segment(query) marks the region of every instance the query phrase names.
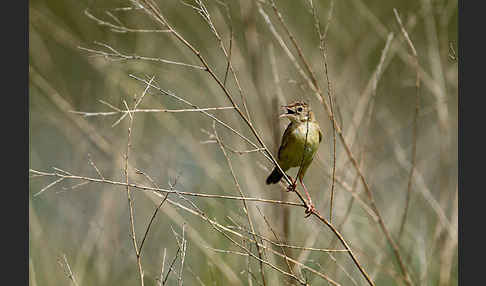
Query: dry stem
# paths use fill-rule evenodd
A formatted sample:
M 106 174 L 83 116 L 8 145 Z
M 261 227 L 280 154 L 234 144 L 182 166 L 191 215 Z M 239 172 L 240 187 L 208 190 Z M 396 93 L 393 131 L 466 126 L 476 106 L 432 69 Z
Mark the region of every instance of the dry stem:
M 412 181 L 416 163 L 417 135 L 417 120 L 419 112 L 420 106 L 420 99 L 419 95 L 420 83 L 419 67 L 418 56 L 415 47 L 410 39 L 408 34 L 403 25 L 399 15 L 396 9 L 394 7 L 393 11 L 395 15 L 396 19 L 400 26 L 402 33 L 406 40 L 411 50 L 412 54 L 414 58 L 414 64 L 416 72 L 416 78 L 415 85 L 416 89 L 414 117 L 413 118 L 413 137 L 411 163 L 411 167 L 408 180 L 405 209 L 401 221 L 399 235 L 399 239 L 401 238 L 404 230 L 405 225 L 409 207 L 411 194 L 412 190 Z

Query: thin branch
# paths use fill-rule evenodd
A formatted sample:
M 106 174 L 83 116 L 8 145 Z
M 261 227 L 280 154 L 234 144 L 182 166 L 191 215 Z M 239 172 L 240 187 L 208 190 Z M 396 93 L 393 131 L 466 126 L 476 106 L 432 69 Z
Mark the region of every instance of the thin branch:
M 90 13 L 86 8 L 83 13 L 89 18 L 95 22 L 100 26 L 104 26 L 110 28 L 113 32 L 124 33 L 130 32 L 133 33 L 167 33 L 171 31 L 169 30 L 151 29 L 137 29 L 129 28 L 123 25 L 120 20 L 113 15 L 113 14 L 108 11 L 105 13 L 113 19 L 118 23 L 118 25 L 105 21 L 104 21 Z
M 334 6 L 334 1 L 331 1 L 331 4 L 327 23 L 326 25 L 324 35 L 321 31 L 320 24 L 318 17 L 317 12 L 312 0 L 309 0 L 310 3 L 314 20 L 314 24 L 320 40 L 319 48 L 323 59 L 324 68 L 328 94 L 330 110 L 330 117 L 331 123 L 334 119 L 333 102 L 333 95 L 331 86 L 331 82 L 329 78 L 328 64 L 327 59 L 327 46 L 325 40 L 327 36 L 327 32 L 329 28 L 333 10 Z M 332 126 L 333 142 L 332 169 L 331 188 L 330 195 L 330 199 L 329 220 L 332 224 L 332 217 L 334 198 L 335 181 L 336 161 L 336 133 L 335 128 L 333 123 Z
M 33 197 L 37 197 L 38 196 L 56 184 L 62 181 L 64 178 L 60 177 L 62 178 L 57 179 L 59 180 L 54 181 L 42 189 L 38 192 L 33 195 Z
M 130 145 L 130 140 L 133 123 L 133 117 L 130 117 L 129 124 L 128 133 L 127 148 L 125 156 L 125 164 L 124 173 L 126 180 L 126 190 L 129 210 L 130 232 L 133 245 L 135 251 L 138 269 L 141 286 L 145 285 L 144 284 L 143 275 L 144 277 L 140 254 L 138 250 L 135 231 L 134 225 L 133 204 L 130 191 L 128 177 L 128 164 Z
M 240 83 L 233 66 L 231 61 L 232 47 L 232 42 L 233 30 L 231 22 L 232 22 L 231 13 L 230 15 L 229 10 L 228 3 L 216 2 L 224 7 L 230 23 L 230 42 L 229 53 L 226 49 L 223 43 L 222 38 L 217 30 L 205 5 L 201 0 L 196 0 L 197 5 L 198 4 L 199 8 L 192 6 L 203 18 L 207 23 L 210 29 L 215 36 L 218 42 L 219 46 L 223 53 L 227 61 L 227 67 L 224 78 L 223 82 L 223 86 L 226 86 L 226 82 L 227 78 L 228 70 L 232 73 L 234 79 L 241 99 L 247 120 L 251 122 L 250 114 L 247 105 L 246 97 L 244 95 Z
M 300 59 L 301 59 L 304 64 L 304 66 L 308 73 L 311 74 L 311 78 L 314 86 L 318 87 L 318 83 L 315 75 L 308 62 L 305 58 L 302 51 L 295 38 L 285 23 L 282 16 L 278 10 L 274 0 L 270 0 L 270 3 L 273 10 L 285 32 L 291 41 L 295 49 L 296 49 Z
M 139 251 L 139 253 L 141 253 L 144 243 L 154 219 L 156 216 L 158 212 L 167 199 L 169 194 L 167 192 L 164 198 L 155 210 L 151 218 L 147 227 L 144 235 L 140 244 Z M 171 188 L 172 190 L 172 187 Z
M 261 148 L 249 139 L 233 128 L 213 115 L 207 112 L 208 111 L 201 110 L 201 112 L 217 122 L 218 123 L 228 129 L 241 138 L 246 142 L 256 149 L 262 149 L 261 153 L 268 159 L 271 160 L 273 159 L 267 155 L 267 150 L 265 147 Z M 165 90 L 157 86 L 150 84 L 150 86 L 158 91 L 163 94 L 174 98 L 196 109 L 201 109 L 197 106 L 171 92 Z M 129 76 L 144 83 L 145 84 L 149 84 L 146 80 L 130 74 Z M 238 107 L 234 106 L 235 109 L 238 109 Z
M 226 9 L 228 17 L 229 17 L 230 21 L 230 26 L 229 24 L 230 29 L 229 48 L 229 50 L 227 58 L 228 58 L 227 63 L 228 61 L 227 65 L 224 78 L 224 85 L 226 85 L 227 76 L 231 66 L 232 49 L 233 43 L 233 27 L 231 23 L 231 17 L 229 16 L 230 14 L 228 10 L 229 9 L 226 3 L 224 5 Z
M 173 266 L 177 258 L 180 251 L 180 247 L 178 247 L 176 254 L 173 260 L 172 261 L 171 266 L 170 264 L 169 269 L 166 275 L 164 281 L 163 279 L 162 285 L 166 285 L 165 284 L 171 271 L 173 270 Z
M 343 237 L 340 233 L 334 226 L 318 213 L 314 212 L 313 215 L 319 219 L 321 221 L 327 225 L 340 241 L 342 245 L 346 248 L 353 261 L 365 278 L 370 285 L 375 285 L 373 281 L 371 279 L 368 274 L 361 265 L 357 259 L 357 258 Z
M 346 249 L 329 249 L 331 248 L 325 249 L 308 247 L 304 247 L 286 244 L 279 242 L 275 242 L 268 238 L 264 237 L 264 236 L 253 233 L 247 229 L 237 226 L 239 227 L 234 227 L 228 226 L 228 228 L 233 229 L 237 229 L 243 231 L 251 235 L 257 235 L 260 239 L 270 243 L 271 244 L 277 247 L 281 248 L 294 249 L 312 251 L 327 253 L 328 252 L 348 252 L 348 250 Z
M 223 142 L 218 135 L 215 125 L 215 121 L 213 121 L 213 129 L 214 135 L 224 156 L 226 159 L 231 174 L 233 178 L 234 183 L 241 197 L 245 197 L 245 196 L 240 186 L 233 169 L 231 161 L 228 156 L 221 142 Z M 259 243 L 255 243 L 258 253 L 260 261 L 260 273 L 263 285 L 266 285 L 266 281 L 264 273 L 262 258 L 262 251 L 258 244 Z M 243 205 L 245 214 L 252 233 L 256 233 L 250 215 L 247 204 L 245 200 L 242 201 Z M 253 236 L 255 242 L 257 242 L 256 236 Z
M 189 196 L 209 198 L 214 198 L 234 200 L 241 200 L 274 204 L 278 205 L 282 205 L 295 206 L 306 207 L 301 203 L 291 202 L 266 199 L 258 198 L 253 198 L 222 195 L 187 192 L 154 187 L 145 186 L 131 183 L 127 184 L 125 182 L 121 182 L 105 179 L 94 178 L 74 175 L 65 175 L 57 173 L 48 173 L 30 169 L 29 172 L 39 176 L 56 177 L 66 179 L 80 180 L 98 183 L 103 183 L 125 187 L 129 187 L 145 191 L 150 191 L 158 193 L 169 193 L 181 195 L 185 196 Z
M 203 213 L 190 210 L 183 206 L 179 204 L 174 203 L 179 207 L 201 218 L 207 222 L 211 224 L 212 227 L 223 235 L 240 248 L 244 249 L 250 257 L 259 260 L 259 258 L 252 253 L 245 247 L 235 241 L 225 233 L 227 232 L 231 233 L 237 236 L 245 239 L 251 242 L 255 242 L 252 238 L 244 236 L 239 233 L 234 231 L 229 228 L 222 225 L 210 219 Z M 331 279 L 327 276 L 303 264 L 298 261 L 288 257 L 290 261 L 311 272 L 319 276 L 327 281 L 333 285 L 341 285 Z M 263 260 L 262 262 L 281 273 L 294 279 L 303 285 L 305 285 L 305 282 L 300 280 L 299 278 L 292 274 L 282 270 L 267 261 Z M 264 245 L 260 243 L 256 242 L 259 246 L 276 255 L 284 258 L 285 256 L 277 251 Z
M 316 86 L 313 84 L 309 77 L 300 66 L 295 57 L 289 49 L 282 38 L 277 31 L 275 27 L 266 13 L 261 6 L 260 2 L 256 2 L 258 9 L 259 13 L 261 14 L 265 22 L 268 26 L 270 30 L 270 31 L 286 54 L 300 75 L 308 82 L 308 86 L 315 92 L 317 92 Z
M 189 209 L 179 204 L 177 205 L 180 207 L 195 213 L 201 217 L 206 219 L 216 231 L 220 232 L 222 235 L 235 245 L 240 248 L 246 251 L 247 254 L 258 261 L 270 266 L 272 268 L 283 274 L 291 277 L 302 283 L 298 278 L 289 273 L 285 272 L 269 262 L 265 260 L 258 257 L 252 253 L 250 249 L 247 248 L 243 245 L 237 242 L 226 233 L 220 229 L 221 225 L 215 224 L 212 220 L 208 219 L 208 216 L 199 208 L 192 202 L 181 196 L 181 198 L 187 201 L 191 204 L 194 209 Z M 260 248 L 268 249 L 263 245 L 249 237 L 243 236 L 237 233 L 239 237 L 245 238 L 242 241 L 248 241 L 256 243 Z M 316 271 L 318 273 L 323 277 L 328 277 L 323 274 Z M 331 279 L 327 281 L 333 282 Z M 233 230 L 231 233 L 235 233 Z
M 60 193 L 64 192 L 68 190 L 74 190 L 82 186 L 89 184 L 91 182 L 86 181 L 85 182 L 81 182 L 72 186 L 68 188 L 66 187 L 62 187 L 63 191 L 59 191 L 55 193 Z
M 365 129 L 371 129 L 371 122 L 374 115 L 377 89 L 377 86 L 380 78 L 381 78 L 383 66 L 385 62 L 386 57 L 388 54 L 389 49 L 390 51 L 391 44 L 394 38 L 393 32 L 389 32 L 386 43 L 384 48 L 381 54 L 379 63 L 375 71 L 373 80 L 372 84 L 371 97 L 368 105 L 369 107 L 368 116 L 366 122 L 364 126 Z M 369 143 L 373 144 L 374 142 Z
M 90 165 L 94 168 L 98 175 L 101 179 L 105 179 L 104 177 L 99 170 L 91 158 L 91 156 L 88 152 L 88 158 Z
M 166 248 L 164 248 L 164 252 L 162 262 L 161 269 L 158 281 L 158 286 L 162 286 L 163 279 L 163 275 L 165 266 L 166 254 Z
M 141 261 L 141 257 L 140 250 L 137 245 L 134 218 L 133 203 L 130 190 L 129 183 L 128 173 L 129 157 L 131 145 L 131 135 L 133 126 L 134 116 L 129 112 L 129 124 L 128 129 L 127 144 L 125 158 L 125 163 L 124 172 L 126 185 L 126 189 L 129 211 L 130 230 L 133 246 L 135 251 L 138 268 L 139 275 L 141 286 L 144 286 L 144 274 Z M 141 96 L 135 104 L 134 109 L 139 105 L 147 92 L 149 87 L 147 86 Z M 126 102 L 127 101 L 123 101 L 128 111 L 129 111 L 129 108 Z M 154 77 L 151 78 L 150 83 L 153 81 Z M 120 120 L 124 117 L 122 116 Z
M 212 227 L 221 234 L 232 243 L 239 248 L 243 249 L 249 257 L 253 258 L 259 262 L 269 266 L 273 269 L 279 272 L 284 275 L 288 276 L 294 279 L 303 285 L 306 284 L 294 275 L 285 271 L 281 269 L 269 262 L 253 254 L 248 248 L 234 240 L 234 239 L 227 234 L 224 230 L 226 230 L 233 234 L 235 234 L 241 238 L 248 241 L 256 244 L 260 247 L 268 250 L 274 252 L 271 248 L 267 248 L 266 246 L 251 238 L 242 235 L 209 219 L 208 216 L 199 209 L 198 210 L 197 215 L 202 218 L 206 221 L 209 222 Z M 338 285 L 332 280 L 323 274 L 316 271 L 318 273 L 323 277 L 334 285 Z
M 130 55 L 124 54 L 116 50 L 107 44 L 96 42 L 93 43 L 105 48 L 112 52 L 109 52 L 78 46 L 79 49 L 86 51 L 94 55 L 101 56 L 108 60 L 117 61 L 121 61 L 138 60 L 154 62 L 169 64 L 187 67 L 196 69 L 201 70 L 205 70 L 205 67 L 185 63 L 164 59 L 141 56 L 134 54 Z
M 73 174 L 67 171 L 63 170 L 62 170 L 56 167 L 51 167 L 55 170 L 61 172 L 68 175 L 72 175 Z
M 138 106 L 141 102 L 147 92 L 148 92 L 150 85 L 154 79 L 155 77 L 154 75 L 150 80 L 141 96 L 138 99 L 135 104 L 133 109 L 137 109 Z M 131 117 L 132 117 L 132 114 L 125 101 L 124 102 L 128 112 L 124 113 L 119 119 L 112 124 L 112 127 L 114 127 L 125 118 L 127 114 Z
M 182 286 L 183 282 L 182 277 L 184 262 L 186 253 L 187 245 L 187 241 L 185 238 L 185 223 L 183 223 L 182 228 L 182 239 L 181 246 L 182 250 L 181 259 L 181 265 L 179 273 L 178 282 L 178 286 Z
M 213 248 L 208 246 L 205 247 L 213 251 L 221 253 L 230 254 L 235 254 L 243 256 L 251 256 L 248 253 L 235 251 L 228 250 L 222 249 Z
M 201 211 L 197 206 L 193 205 L 197 210 L 192 209 L 171 200 L 167 199 L 168 203 L 182 210 L 199 217 L 200 218 L 209 223 L 216 229 L 220 232 L 223 230 L 227 232 L 237 236 L 254 244 L 254 240 L 250 237 L 245 236 L 239 233 L 208 218 L 208 216 Z M 289 258 L 291 262 L 298 265 L 303 268 L 308 270 L 335 285 L 340 285 L 334 281 L 330 279 L 325 275 L 303 264 L 298 261 Z M 270 266 L 285 275 L 290 275 L 291 278 L 297 279 L 297 277 L 293 276 L 291 274 L 281 270 L 276 267 L 267 261 L 262 262 Z M 284 255 L 260 243 L 259 242 L 259 246 L 281 257 L 284 257 Z M 153 191 L 157 195 L 162 196 L 155 188 L 143 187 L 141 188 Z M 31 170 L 32 173 L 37 173 L 41 175 L 47 174 L 49 173 L 38 172 L 40 171 Z M 258 257 L 248 252 L 251 257 L 258 260 Z M 54 173 L 53 176 L 63 176 L 62 174 L 58 174 Z M 99 179 L 95 179 L 91 178 L 91 179 L 96 181 L 100 181 Z M 298 281 L 302 284 L 305 284 L 301 281 Z M 248 249 L 244 247 L 245 250 L 249 251 Z M 110 181 L 106 181 L 108 182 L 103 183 L 110 183 Z M 239 248 L 242 245 L 238 244 Z M 123 186 L 123 183 L 119 184 Z M 177 192 L 179 195 L 181 194 Z M 169 271 L 172 269 L 171 267 Z
M 322 36 L 322 41 L 325 42 L 329 29 L 331 21 L 333 17 L 334 7 L 334 0 L 331 0 L 330 2 L 330 6 L 328 14 L 327 21 L 324 31 L 324 32 Z
M 99 116 L 107 116 L 120 114 L 135 113 L 173 113 L 196 112 L 208 111 L 223 110 L 227 110 L 234 109 L 234 107 L 230 106 L 228 107 L 211 107 L 207 108 L 189 109 L 135 109 L 128 111 L 124 110 L 107 112 L 93 112 L 73 111 L 69 111 L 69 112 L 81 115 L 84 117 Z
M 358 285 L 356 281 L 341 264 L 336 259 L 330 252 L 329 254 L 328 254 L 331 259 L 337 266 L 345 275 L 345 276 L 349 278 L 349 279 L 352 283 L 352 284 L 357 286 Z
M 415 85 L 416 89 L 415 106 L 413 121 L 413 137 L 412 150 L 411 167 L 408 180 L 407 188 L 406 203 L 400 226 L 399 236 L 399 240 L 401 239 L 404 230 L 409 207 L 411 194 L 412 190 L 412 183 L 414 171 L 416 167 L 417 131 L 418 127 L 417 123 L 420 106 L 420 99 L 419 95 L 420 85 L 420 81 L 418 56 L 415 48 L 408 34 L 403 25 L 397 10 L 393 8 L 394 13 L 397 21 L 400 26 L 402 33 L 406 40 L 411 50 L 412 54 L 414 58 L 414 63 L 416 71 L 416 78 Z
M 228 239 L 233 243 L 239 247 L 247 251 L 248 255 L 257 260 L 260 261 L 258 257 L 256 256 L 247 248 L 238 243 L 221 230 L 222 229 L 238 236 L 242 238 L 247 241 L 253 242 L 252 238 L 244 236 L 236 232 L 213 221 L 209 219 L 207 215 L 198 208 L 195 204 L 181 196 L 181 198 L 187 201 L 192 205 L 194 209 L 191 209 L 178 203 L 174 202 L 169 199 L 167 200 L 170 204 L 178 207 L 190 213 L 198 216 L 202 218 L 206 221 L 210 223 L 213 228 L 224 235 Z M 261 259 L 262 262 L 285 275 L 289 275 L 296 280 L 297 278 L 273 265 L 267 261 Z M 313 269 L 309 268 L 310 271 L 312 271 L 323 278 L 327 280 L 334 285 L 339 285 L 325 275 Z M 261 247 L 270 251 L 275 252 L 262 244 L 259 243 L 259 247 Z M 278 252 L 277 255 L 281 255 Z M 302 283 L 301 281 L 298 282 Z
M 348 252 L 348 250 L 346 249 L 326 249 L 307 247 L 286 244 L 279 242 L 281 241 L 276 242 L 259 234 L 253 233 L 249 230 L 236 224 L 229 216 L 228 218 L 236 225 L 234 226 L 226 226 L 230 229 L 235 229 L 246 232 L 247 233 L 251 235 L 255 235 L 259 237 L 260 239 L 280 248 L 293 249 L 312 251 L 323 252 L 323 253 L 332 252 Z M 258 206 L 257 209 L 259 210 Z
M 59 265 L 63 268 L 65 274 L 72 283 L 74 286 L 78 286 L 78 284 L 76 280 L 69 264 L 65 254 L 63 254 L 62 257 L 62 262 L 60 257 L 58 260 Z
M 257 206 L 257 208 L 260 214 L 264 219 L 265 222 L 271 231 L 277 241 L 280 245 L 282 245 L 278 236 L 271 226 L 269 222 L 265 216 Z M 289 271 L 294 275 L 295 275 L 294 271 L 289 262 L 288 256 L 286 252 L 284 247 L 282 246 L 280 246 L 281 250 L 285 257 L 285 261 Z

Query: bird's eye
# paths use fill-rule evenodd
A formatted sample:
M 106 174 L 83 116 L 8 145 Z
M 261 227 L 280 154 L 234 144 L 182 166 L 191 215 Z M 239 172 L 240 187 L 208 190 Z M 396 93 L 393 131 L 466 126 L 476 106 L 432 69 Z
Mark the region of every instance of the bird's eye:
M 302 112 L 303 108 L 302 107 L 298 107 L 297 110 L 298 112 Z

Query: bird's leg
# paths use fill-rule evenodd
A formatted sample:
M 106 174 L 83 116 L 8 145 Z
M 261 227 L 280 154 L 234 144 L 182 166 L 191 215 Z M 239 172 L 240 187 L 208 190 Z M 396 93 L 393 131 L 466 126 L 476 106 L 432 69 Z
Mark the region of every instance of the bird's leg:
M 310 216 L 311 214 L 316 212 L 315 206 L 313 204 L 310 195 L 307 190 L 304 184 L 302 179 L 300 177 L 299 180 L 306 194 L 308 200 L 308 204 L 305 212 L 307 215 L 306 217 Z

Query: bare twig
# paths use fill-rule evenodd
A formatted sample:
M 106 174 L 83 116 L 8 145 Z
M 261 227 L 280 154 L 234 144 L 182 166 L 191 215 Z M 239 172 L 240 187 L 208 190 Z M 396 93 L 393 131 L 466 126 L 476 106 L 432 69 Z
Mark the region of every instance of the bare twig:
M 231 174 L 233 178 L 234 183 L 241 197 L 245 197 L 237 179 L 232 166 L 231 161 L 228 156 L 223 145 L 222 146 L 222 141 L 218 135 L 216 130 L 215 123 L 213 120 L 213 129 L 214 135 L 219 145 L 222 152 L 226 159 Z M 255 243 L 260 261 L 260 273 L 263 285 L 266 285 L 266 283 L 263 266 L 262 257 L 262 251 L 258 244 L 259 243 Z M 250 215 L 247 204 L 245 200 L 241 201 L 243 202 L 244 211 L 246 215 L 248 223 L 252 232 L 252 233 L 256 233 Z M 254 238 L 255 242 L 257 242 L 257 238 L 255 235 Z
M 140 244 L 139 251 L 139 253 L 141 253 L 144 242 L 147 236 L 151 226 L 158 212 L 167 199 L 169 194 L 167 192 L 165 196 L 159 205 L 156 208 L 148 224 L 144 235 Z M 173 185 L 169 188 L 172 190 L 173 189 Z
M 231 15 L 229 11 L 229 8 L 227 3 L 223 3 L 218 1 L 218 3 L 219 3 L 224 6 L 224 7 L 230 23 L 229 26 L 230 30 L 229 43 L 229 49 L 227 57 L 227 65 L 224 78 L 224 83 L 226 86 L 227 77 L 231 66 L 231 62 L 233 41 L 233 26 L 231 22 L 232 22 Z M 224 47 L 222 43 L 220 45 Z
M 268 159 L 271 160 L 273 159 L 267 154 L 267 150 L 265 146 L 262 148 L 243 135 L 241 133 L 230 126 L 213 115 L 204 110 L 200 110 L 200 112 L 206 115 L 217 122 L 219 124 L 225 127 L 237 135 L 253 147 L 257 149 L 262 149 L 261 153 Z M 159 87 L 149 83 L 145 80 L 133 75 L 128 75 L 131 77 L 144 83 L 149 85 L 153 88 L 165 95 L 170 96 L 196 109 L 201 109 L 197 106 L 184 99 L 171 92 L 165 90 Z M 233 105 L 236 110 L 238 110 L 237 106 Z
M 222 234 L 236 245 L 246 251 L 248 255 L 255 259 L 259 260 L 259 258 L 252 253 L 245 247 L 235 241 L 225 233 L 228 232 L 238 236 L 250 241 L 251 242 L 255 242 L 250 238 L 242 235 L 208 218 L 205 214 L 189 211 L 191 213 L 196 215 L 212 225 L 213 228 Z M 333 285 L 341 285 L 331 279 L 327 276 L 319 272 L 314 269 L 309 267 L 302 263 L 287 256 L 287 259 L 303 268 L 308 270 L 324 279 Z M 305 285 L 305 282 L 299 279 L 299 278 L 292 274 L 282 270 L 267 261 L 263 260 L 262 262 L 284 275 L 288 276 L 294 279 L 303 285 Z M 275 250 L 257 242 L 261 247 L 274 254 L 283 258 L 287 255 L 282 254 Z M 188 209 L 180 205 L 178 205 L 186 210 Z
M 253 233 L 249 230 L 243 227 L 237 225 L 234 221 L 230 219 L 236 226 L 226 226 L 230 229 L 235 229 L 246 232 L 247 233 L 251 235 L 255 235 L 259 237 L 262 241 L 265 241 L 279 248 L 292 249 L 311 251 L 321 252 L 325 253 L 330 252 L 348 252 L 348 250 L 346 249 L 333 249 L 329 248 L 325 249 L 319 248 L 305 247 L 293 245 L 286 244 L 279 241 L 275 242 L 274 241 L 259 234 Z M 259 209 L 258 206 L 257 209 Z M 298 259 L 301 260 L 303 259 Z
M 205 247 L 213 251 L 221 253 L 230 254 L 235 254 L 243 256 L 250 256 L 249 254 L 244 252 L 234 251 L 222 249 L 213 248 L 208 246 Z
M 144 286 L 144 274 L 141 261 L 141 256 L 140 252 L 141 248 L 138 248 L 137 243 L 134 223 L 133 204 L 130 191 L 128 174 L 129 156 L 131 145 L 131 135 L 133 126 L 134 116 L 129 112 L 129 123 L 127 141 L 127 145 L 125 159 L 124 176 L 125 174 L 126 189 L 129 211 L 130 229 L 133 246 L 135 251 L 138 269 L 140 280 L 141 286 Z M 142 94 L 135 104 L 134 108 L 136 108 L 140 103 L 148 90 L 148 85 Z M 130 111 L 126 101 L 123 101 L 128 111 L 129 111 Z M 127 113 L 120 118 L 121 121 Z M 151 78 L 150 83 L 153 81 L 154 77 Z
M 30 169 L 29 172 L 33 174 L 41 176 L 54 177 L 65 179 L 81 180 L 86 181 L 98 183 L 104 183 L 114 185 L 122 186 L 126 188 L 127 186 L 131 188 L 147 191 L 150 191 L 160 193 L 171 193 L 185 196 L 189 196 L 209 198 L 214 198 L 234 200 L 241 200 L 274 204 L 281 205 L 295 206 L 306 207 L 301 203 L 291 202 L 266 199 L 258 198 L 253 198 L 222 195 L 187 192 L 147 186 L 130 183 L 121 182 L 105 179 L 93 178 L 81 176 L 73 175 L 65 175 L 57 173 L 48 173 Z
M 259 148 L 250 150 L 236 150 L 230 147 L 222 142 L 219 143 L 226 149 L 231 152 L 235 154 L 241 155 L 251 153 L 260 152 L 265 150 L 263 148 Z M 216 140 L 207 140 L 205 141 L 201 141 L 202 144 L 217 143 L 219 142 Z
M 74 286 L 78 286 L 78 284 L 76 280 L 69 264 L 65 254 L 62 254 L 62 262 L 60 257 L 58 260 L 59 265 L 63 268 L 65 274 L 72 283 Z
M 368 116 L 364 128 L 369 129 L 371 128 L 371 122 L 374 117 L 375 113 L 375 105 L 377 93 L 377 88 L 379 80 L 381 77 L 384 64 L 392 43 L 394 36 L 393 32 L 389 32 L 385 45 L 380 57 L 380 60 L 375 71 L 373 80 L 372 85 L 371 97 L 369 101 L 368 108 Z M 373 145 L 373 142 L 369 143 Z
M 162 262 L 160 274 L 158 280 L 158 286 L 162 286 L 163 280 L 163 275 L 165 266 L 166 254 L 166 250 L 168 249 L 164 248 L 164 250 Z
M 317 92 L 316 86 L 312 82 L 309 77 L 300 66 L 295 57 L 289 49 L 271 21 L 268 15 L 261 6 L 260 2 L 256 2 L 258 9 L 258 11 L 262 16 L 264 20 L 267 24 L 272 34 L 275 38 L 290 60 L 294 65 L 294 66 L 298 72 L 305 80 L 308 84 L 309 87 L 315 92 Z
M 295 275 L 295 274 L 292 267 L 289 262 L 288 256 L 286 252 L 284 247 L 283 247 L 281 242 L 278 236 L 271 226 L 269 222 L 265 216 L 257 206 L 257 208 L 260 214 L 264 219 L 265 222 L 271 231 L 277 241 L 280 245 L 281 250 L 285 257 L 285 261 L 288 268 L 289 272 Z
M 72 111 L 69 112 L 73 113 L 78 114 L 84 117 L 99 116 L 107 116 L 120 114 L 137 113 L 174 113 L 195 112 L 210 111 L 221 110 L 225 110 L 234 109 L 234 107 L 214 107 L 194 109 L 135 109 L 128 111 L 124 110 L 107 112 L 94 112 Z
M 103 47 L 109 51 L 105 51 L 78 46 L 79 49 L 86 51 L 94 55 L 101 56 L 108 60 L 117 61 L 139 60 L 146 61 L 162 63 L 175 65 L 201 70 L 205 70 L 205 68 L 201 66 L 194 65 L 186 63 L 180 62 L 164 59 L 141 56 L 134 54 L 130 55 L 124 54 L 116 50 L 112 47 L 104 43 L 94 42 L 94 44 Z
M 128 202 L 129 210 L 130 232 L 133 245 L 135 251 L 138 269 L 139 274 L 140 282 L 142 286 L 144 285 L 143 275 L 143 269 L 141 263 L 141 259 L 139 251 L 137 245 L 135 230 L 134 226 L 133 205 L 130 190 L 128 178 L 128 162 L 130 146 L 130 140 L 133 123 L 133 118 L 130 116 L 128 132 L 127 149 L 125 157 L 125 165 L 124 172 L 126 180 L 126 190 Z
M 417 120 L 419 112 L 420 104 L 419 89 L 420 91 L 420 77 L 418 69 L 419 65 L 417 52 L 408 34 L 403 25 L 397 10 L 394 7 L 393 11 L 395 15 L 396 19 L 400 26 L 403 35 L 407 41 L 412 53 L 414 59 L 414 63 L 416 71 L 416 78 L 415 85 L 416 89 L 415 104 L 415 110 L 413 120 L 413 137 L 411 161 L 411 167 L 409 175 L 407 188 L 406 203 L 400 226 L 399 239 L 401 238 L 404 230 L 405 225 L 409 207 L 411 194 L 412 190 L 412 182 L 414 171 L 416 166 L 417 132 Z
M 170 32 L 169 30 L 165 29 L 166 30 L 154 29 L 135 29 L 124 26 L 118 18 L 108 11 L 106 11 L 106 14 L 112 18 L 112 19 L 118 23 L 119 24 L 113 24 L 113 23 L 102 20 L 89 12 L 88 9 L 84 9 L 84 14 L 89 18 L 97 23 L 98 25 L 103 26 L 110 28 L 111 31 L 121 33 L 125 33 L 129 32 L 134 33 L 165 33 Z
M 166 282 L 170 273 L 173 269 L 173 266 L 178 256 L 180 251 L 180 247 L 178 247 L 176 254 L 173 259 L 171 265 L 170 264 L 169 269 L 162 283 L 162 285 L 165 285 Z
M 223 82 L 223 86 L 226 86 L 226 82 L 228 73 L 228 69 L 232 74 L 234 79 L 241 99 L 246 118 L 249 121 L 251 121 L 249 110 L 248 110 L 246 97 L 244 95 L 238 78 L 231 61 L 233 37 L 233 31 L 231 14 L 229 12 L 229 5 L 226 3 L 220 1 L 216 2 L 221 5 L 225 8 L 226 14 L 229 20 L 230 34 L 229 53 L 223 43 L 222 38 L 217 30 L 205 5 L 201 0 L 195 0 L 199 7 L 192 6 L 203 18 L 207 23 L 210 29 L 215 36 L 218 42 L 220 49 L 222 50 L 227 62 L 227 66 Z
M 91 156 L 88 152 L 88 158 L 90 165 L 94 168 L 98 175 L 101 179 L 104 179 L 103 175 L 101 173 L 91 158 Z
M 182 250 L 181 259 L 181 263 L 178 280 L 178 286 L 182 286 L 183 285 L 183 281 L 182 276 L 185 258 L 186 254 L 187 246 L 187 241 L 185 238 L 185 222 L 182 226 L 182 237 L 181 246 Z
M 346 248 L 353 261 L 367 281 L 370 285 L 375 285 L 373 281 L 371 279 L 368 274 L 361 265 L 357 259 L 356 255 L 354 253 L 346 242 L 341 234 L 334 226 L 318 213 L 313 213 L 313 216 L 317 217 L 320 221 L 326 224 L 336 236 L 344 247 Z
M 333 106 L 334 108 L 333 99 L 333 95 L 331 86 L 331 82 L 329 78 L 328 64 L 327 59 L 327 45 L 326 38 L 330 23 L 333 9 L 334 5 L 334 1 L 331 1 L 330 11 L 329 12 L 328 21 L 326 25 L 324 34 L 321 32 L 320 23 L 317 13 L 316 8 L 313 4 L 313 0 L 309 0 L 310 3 L 314 20 L 314 24 L 320 40 L 319 48 L 321 52 L 323 60 L 325 76 L 327 84 L 328 96 L 329 100 L 330 112 L 330 118 L 332 123 L 334 116 Z M 334 197 L 335 182 L 336 160 L 336 134 L 334 124 L 332 124 L 333 141 L 332 172 L 330 198 L 329 220 L 332 224 L 332 217 Z
M 56 184 L 62 181 L 64 178 L 60 177 L 62 178 L 58 178 L 60 179 L 54 181 L 42 189 L 38 192 L 33 195 L 33 197 L 37 197 L 38 196 Z
M 59 191 L 55 193 L 60 193 L 64 192 L 68 190 L 74 190 L 82 186 L 89 184 L 91 182 L 86 181 L 85 182 L 81 182 L 72 186 L 68 188 L 69 187 L 62 187 L 62 190 L 64 191 Z
M 315 75 L 308 62 L 305 58 L 303 53 L 294 36 L 290 31 L 286 24 L 285 23 L 282 16 L 278 10 L 274 0 L 270 0 L 270 3 L 273 10 L 285 32 L 291 41 L 294 47 L 297 51 L 299 57 L 302 61 L 307 72 L 311 75 L 311 79 L 313 83 L 314 86 L 318 88 L 318 83 Z
M 153 76 L 150 80 L 141 96 L 138 98 L 133 108 L 133 109 L 137 109 L 138 106 L 141 102 L 145 95 L 148 91 L 153 80 L 154 80 L 155 76 Z M 118 120 L 113 123 L 112 127 L 114 127 L 115 126 L 125 118 L 127 114 L 131 117 L 132 117 L 132 115 L 131 111 L 128 107 L 125 101 L 124 103 L 128 112 L 122 114 Z M 132 120 L 133 122 L 133 119 Z
M 294 279 L 294 280 L 299 282 L 300 284 L 305 285 L 305 283 L 296 276 L 281 269 L 274 265 L 268 261 L 260 258 L 252 253 L 250 249 L 239 243 L 229 236 L 227 232 L 234 234 L 251 242 L 258 244 L 258 246 L 267 250 L 279 256 L 285 256 L 280 253 L 269 248 L 255 240 L 249 237 L 244 236 L 234 231 L 229 228 L 223 226 L 208 218 L 207 215 L 200 210 L 198 210 L 195 214 L 202 218 L 209 223 L 214 229 L 220 233 L 231 242 L 236 246 L 242 249 L 246 252 L 248 256 L 253 258 L 262 263 L 269 266 L 280 273 Z M 314 273 L 325 279 L 329 282 L 334 285 L 340 285 L 325 275 L 309 267 L 308 269 Z M 293 260 L 289 259 L 295 263 L 299 263 Z

